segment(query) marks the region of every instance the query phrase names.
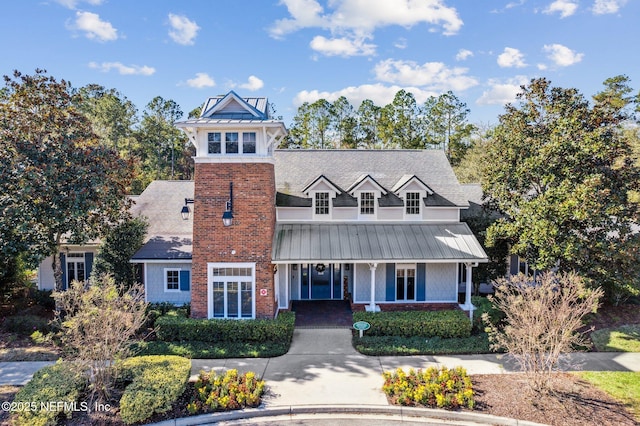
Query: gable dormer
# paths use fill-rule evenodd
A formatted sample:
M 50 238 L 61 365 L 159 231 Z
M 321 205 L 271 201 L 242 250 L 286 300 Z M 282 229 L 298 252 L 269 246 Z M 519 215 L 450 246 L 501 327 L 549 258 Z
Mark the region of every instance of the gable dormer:
M 424 182 L 414 175 L 404 175 L 394 186 L 392 189 L 393 193 L 403 200 L 404 202 L 403 216 L 407 219 L 418 219 L 422 216 L 424 205 L 425 207 L 427 197 L 434 194 L 433 192 Z M 421 200 L 425 200 L 425 202 L 421 202 Z
M 323 175 L 321 175 L 303 188 L 302 192 L 312 200 L 313 220 L 327 220 L 331 219 L 331 211 L 332 201 L 343 191 L 327 178 Z
M 285 126 L 281 121 L 272 119 L 269 113 L 270 109 L 268 99 L 259 97 L 243 98 L 232 91 L 225 95 L 210 97 L 204 103 L 199 117 L 175 123 L 177 127 L 182 129 L 188 136 L 190 141 L 196 148 L 195 162 L 255 162 L 272 161 L 273 150 L 286 134 Z
M 346 192 L 358 199 L 358 218 L 362 220 L 375 220 L 377 216 L 377 210 L 379 206 L 378 201 L 380 197 L 387 194 L 387 192 L 374 178 L 367 174 L 368 175 L 361 175 L 349 188 Z

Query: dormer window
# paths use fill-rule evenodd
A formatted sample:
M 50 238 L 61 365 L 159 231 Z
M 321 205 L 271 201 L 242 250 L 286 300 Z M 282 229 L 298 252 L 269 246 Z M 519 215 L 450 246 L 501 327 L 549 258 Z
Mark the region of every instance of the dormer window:
M 420 192 L 406 192 L 405 197 L 405 211 L 406 215 L 420 215 Z
M 375 214 L 375 192 L 360 192 L 360 215 L 371 215 Z
M 315 215 L 329 215 L 329 192 L 317 192 L 314 197 L 315 209 Z

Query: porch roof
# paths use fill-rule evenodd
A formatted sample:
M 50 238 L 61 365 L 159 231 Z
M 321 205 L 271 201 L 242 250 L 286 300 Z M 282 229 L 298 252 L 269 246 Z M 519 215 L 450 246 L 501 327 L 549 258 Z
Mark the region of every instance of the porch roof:
M 465 223 L 429 224 L 400 224 L 396 223 L 382 224 L 340 223 L 298 223 L 294 224 L 278 224 L 275 231 L 273 247 L 273 263 L 350 262 L 355 263 L 378 262 L 416 262 L 435 263 L 458 262 L 487 262 L 487 255 Z

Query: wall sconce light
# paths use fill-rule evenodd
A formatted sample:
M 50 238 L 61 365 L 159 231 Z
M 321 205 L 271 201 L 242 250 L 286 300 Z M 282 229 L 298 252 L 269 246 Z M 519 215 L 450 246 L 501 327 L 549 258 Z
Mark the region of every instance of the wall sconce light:
M 194 203 L 194 199 L 189 198 L 185 198 L 185 203 L 182 209 L 181 210 L 181 215 L 183 220 L 188 220 L 190 216 L 190 210 L 188 206 L 188 204 L 192 204 Z
M 229 191 L 230 191 L 229 199 L 226 203 L 226 209 L 222 217 L 223 224 L 226 228 L 227 227 L 231 226 L 233 222 L 233 184 L 234 183 L 230 182 L 230 187 Z

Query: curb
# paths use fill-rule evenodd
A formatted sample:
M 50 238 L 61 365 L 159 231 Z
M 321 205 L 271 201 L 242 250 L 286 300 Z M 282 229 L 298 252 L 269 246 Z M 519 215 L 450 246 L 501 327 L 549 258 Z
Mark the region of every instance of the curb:
M 397 416 L 399 422 L 413 418 L 426 418 L 446 421 L 469 422 L 480 425 L 519 426 L 547 426 L 539 423 L 485 414 L 466 412 L 458 412 L 436 409 L 391 406 L 371 405 L 302 405 L 298 406 L 277 406 L 266 408 L 258 408 L 206 414 L 163 421 L 147 426 L 192 426 L 210 424 L 218 422 L 246 419 L 257 419 L 262 418 L 266 420 L 271 417 L 286 416 L 301 416 L 314 414 L 347 415 L 366 415 Z

